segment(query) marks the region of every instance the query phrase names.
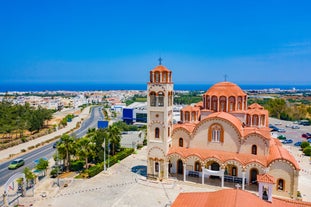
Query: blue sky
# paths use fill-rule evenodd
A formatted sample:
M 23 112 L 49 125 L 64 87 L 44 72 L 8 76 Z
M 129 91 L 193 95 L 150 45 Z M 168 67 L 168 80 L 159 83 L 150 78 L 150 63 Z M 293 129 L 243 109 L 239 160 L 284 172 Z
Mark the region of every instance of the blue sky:
M 223 75 L 227 74 L 230 81 L 242 84 L 311 84 L 311 1 L 305 0 L 289 1 L 285 0 L 239 1 L 196 1 L 169 1 L 159 0 L 155 1 L 135 0 L 122 1 L 102 0 L 78 1 L 80 0 L 64 1 L 52 0 L 48 1 L 18 0 L 10 1 L 0 0 L 0 83 L 39 82 L 56 83 L 60 82 L 133 83 L 146 83 L 149 78 L 149 71 L 157 65 L 159 56 L 163 57 L 163 64 L 173 71 L 174 83 L 207 84 L 225 80 Z

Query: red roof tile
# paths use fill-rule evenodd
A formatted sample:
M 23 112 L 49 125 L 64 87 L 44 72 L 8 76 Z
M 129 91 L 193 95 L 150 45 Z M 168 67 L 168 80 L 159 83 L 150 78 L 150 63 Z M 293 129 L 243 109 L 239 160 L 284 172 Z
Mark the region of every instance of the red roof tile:
M 257 175 L 257 181 L 260 182 L 274 184 L 275 182 L 275 181 L 274 177 L 268 174 L 259 174 L 261 175 Z
M 211 87 L 210 87 L 204 95 L 213 96 L 228 96 L 226 97 L 233 96 L 246 96 L 247 94 L 243 92 L 241 88 L 237 85 L 233 83 L 229 82 L 220 82 L 215 84 Z
M 311 203 L 307 202 L 298 201 L 281 199 L 277 198 L 273 198 L 271 203 L 260 199 L 258 196 L 246 191 L 244 191 L 237 189 L 224 189 L 214 192 L 202 192 L 184 193 L 180 193 L 177 197 L 173 203 L 171 207 L 250 207 L 248 206 L 255 207 L 310 207 Z

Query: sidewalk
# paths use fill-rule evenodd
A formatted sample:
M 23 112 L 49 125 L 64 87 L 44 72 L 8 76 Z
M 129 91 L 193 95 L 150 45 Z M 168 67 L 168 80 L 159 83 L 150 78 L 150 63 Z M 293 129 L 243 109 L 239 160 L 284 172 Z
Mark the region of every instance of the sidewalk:
M 67 126 L 59 130 L 36 139 L 8 148 L 4 150 L 0 151 L 0 162 L 2 162 L 9 158 L 10 158 L 10 154 L 15 154 L 13 155 L 21 154 L 21 150 L 24 149 L 27 151 L 25 153 L 29 152 L 28 147 L 33 146 L 40 143 L 53 138 L 57 136 L 59 136 L 75 128 L 78 122 L 79 122 L 83 119 L 85 120 L 88 116 L 90 111 L 90 107 L 86 107 L 79 115 L 79 116 L 74 118 L 71 122 L 68 122 Z

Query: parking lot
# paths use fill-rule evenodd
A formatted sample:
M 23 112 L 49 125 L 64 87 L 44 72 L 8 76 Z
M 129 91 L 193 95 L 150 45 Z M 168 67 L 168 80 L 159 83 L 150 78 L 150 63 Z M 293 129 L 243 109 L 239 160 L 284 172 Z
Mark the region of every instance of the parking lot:
M 280 136 L 278 135 L 283 135 L 287 138 L 285 139 L 292 139 L 293 141 L 293 143 L 287 144 L 285 145 L 290 145 L 295 146 L 293 145 L 297 142 L 300 142 L 307 141 L 307 139 L 302 137 L 302 133 L 303 134 L 308 132 L 311 133 L 311 126 L 306 126 L 295 124 L 291 121 L 285 121 L 272 118 L 270 118 L 270 123 L 280 129 L 284 129 L 286 131 L 284 132 L 273 132 L 273 136 L 276 137 Z M 292 127 L 287 127 L 290 126 L 298 126 L 301 128 L 297 129 L 293 129 Z

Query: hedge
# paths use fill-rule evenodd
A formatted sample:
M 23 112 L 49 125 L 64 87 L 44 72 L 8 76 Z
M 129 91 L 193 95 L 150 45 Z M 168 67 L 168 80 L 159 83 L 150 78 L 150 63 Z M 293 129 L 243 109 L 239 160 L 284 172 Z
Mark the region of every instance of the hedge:
M 70 171 L 80 171 L 82 170 L 85 163 L 85 162 L 81 160 L 77 160 L 75 161 L 71 161 L 70 166 Z

